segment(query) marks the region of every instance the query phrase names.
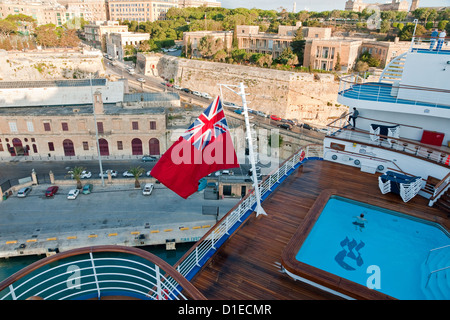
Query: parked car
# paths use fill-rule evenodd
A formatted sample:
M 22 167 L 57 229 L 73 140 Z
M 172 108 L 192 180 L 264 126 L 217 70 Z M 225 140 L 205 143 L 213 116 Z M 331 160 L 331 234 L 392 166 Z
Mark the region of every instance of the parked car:
M 131 172 L 127 171 L 126 171 L 123 173 L 123 177 L 134 177 L 134 176 Z M 140 176 L 143 174 L 141 173 L 139 176 Z
M 45 193 L 45 196 L 48 197 L 54 196 L 57 192 L 59 188 L 58 186 L 52 186 L 48 188 L 47 189 Z
M 183 88 L 180 90 L 187 93 L 191 93 L 191 90 L 187 88 Z
M 164 84 L 168 87 L 173 87 L 173 84 L 168 82 Z
M 145 155 L 142 157 L 142 161 L 145 162 L 150 162 L 159 160 L 154 156 L 146 155 Z
M 208 99 L 212 99 L 212 95 L 211 97 L 208 93 L 201 93 L 202 97 Z
M 146 176 L 149 177 L 151 177 L 151 170 L 150 170 L 146 172 Z
M 84 194 L 90 194 L 92 192 L 93 186 L 92 184 L 87 184 L 83 187 L 82 192 Z
M 31 192 L 32 188 L 30 187 L 26 187 L 19 189 L 17 196 L 18 197 L 25 197 Z
M 147 81 L 143 78 L 138 78 L 137 81 L 143 83 L 145 83 Z
M 178 85 L 173 85 L 173 88 L 179 90 L 183 89 Z
M 291 130 L 292 129 L 290 125 L 286 123 L 281 123 L 283 124 L 276 125 L 279 127 L 287 130 Z
M 281 121 L 281 118 L 275 115 L 271 115 L 270 118 L 271 119 L 277 121 Z
M 259 111 L 256 111 L 256 113 L 258 116 L 265 117 L 266 116 L 263 112 Z
M 77 189 L 74 189 L 70 190 L 68 194 L 67 199 L 72 199 L 72 200 L 76 199 L 79 194 L 80 191 Z
M 151 183 L 146 183 L 143 189 L 142 194 L 145 195 L 151 195 L 153 188 L 153 184 Z
M 132 75 L 136 74 L 134 70 L 130 70 L 127 72 L 131 75 Z
M 305 123 L 301 126 L 304 128 L 308 130 L 311 130 L 313 128 L 311 126 Z
M 83 179 L 84 179 L 87 178 L 85 179 L 91 178 L 92 174 L 91 172 L 86 171 L 82 171 L 81 175 L 80 173 L 80 178 Z M 73 173 L 72 171 L 69 171 L 69 172 L 71 175 L 72 180 L 74 178 Z
M 112 172 L 111 173 L 112 178 L 113 177 L 117 177 L 118 173 L 117 171 L 108 169 L 109 170 L 105 170 L 102 175 L 102 173 L 99 173 L 99 177 L 102 177 L 103 174 L 103 177 L 108 177 L 108 171 Z
M 200 97 L 202 96 L 200 92 L 196 91 L 192 91 L 192 95 L 193 94 Z
M 236 107 L 236 104 L 235 104 L 231 102 L 224 101 L 223 104 L 224 106 L 229 107 Z
M 236 113 L 238 114 L 242 114 L 242 110 L 240 109 L 236 109 L 232 111 Z

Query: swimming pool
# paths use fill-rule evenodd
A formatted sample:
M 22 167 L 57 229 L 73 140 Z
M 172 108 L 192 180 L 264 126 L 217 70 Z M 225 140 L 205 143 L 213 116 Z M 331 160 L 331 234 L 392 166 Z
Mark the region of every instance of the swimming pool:
M 438 224 L 360 202 L 337 196 L 330 196 L 312 227 L 298 250 L 292 252 L 299 263 L 325 271 L 328 278 L 335 283 L 334 287 L 348 287 L 351 292 L 351 282 L 343 283 L 342 278 L 397 299 L 450 299 L 450 268 L 433 274 L 428 282 L 428 276 L 430 272 L 450 265 L 450 247 L 446 247 L 450 244 L 450 240 L 448 232 Z M 362 212 L 367 220 L 362 227 L 353 223 Z M 431 249 L 444 247 L 440 250 L 435 250 L 428 256 Z

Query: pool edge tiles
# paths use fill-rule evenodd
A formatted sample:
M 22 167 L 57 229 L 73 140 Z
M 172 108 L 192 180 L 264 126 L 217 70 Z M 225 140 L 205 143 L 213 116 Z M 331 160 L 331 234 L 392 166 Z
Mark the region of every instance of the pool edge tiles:
M 393 217 L 392 211 L 370 203 L 369 204 L 337 194 L 337 190 L 324 190 L 318 197 L 306 216 L 303 223 L 292 237 L 282 254 L 282 265 L 291 277 L 300 280 L 305 279 L 319 285 L 350 298 L 361 299 L 425 299 L 421 292 L 417 297 L 403 296 L 396 291 L 392 292 L 390 286 L 397 286 L 397 279 L 393 274 L 400 268 L 406 277 L 417 274 L 421 277 L 420 270 L 421 266 L 416 264 L 413 268 L 406 269 L 396 265 L 398 261 L 402 261 L 409 255 L 408 250 L 395 250 L 397 242 L 402 242 L 396 240 L 395 245 L 385 245 L 381 254 L 374 254 L 377 244 L 380 231 L 375 230 L 377 222 L 371 210 L 381 209 L 381 215 L 388 214 L 392 224 L 386 234 L 398 233 L 397 229 L 411 229 L 410 224 L 424 222 L 424 219 L 410 216 L 397 211 Z M 349 213 L 339 213 L 339 219 L 330 223 L 318 232 L 325 231 L 326 236 L 317 237 L 315 225 L 324 226 L 320 217 L 330 200 L 340 200 L 351 206 L 357 204 L 366 206 L 353 212 L 348 208 L 344 209 Z M 436 232 L 435 226 L 442 232 L 438 241 L 450 241 L 448 231 L 438 223 L 426 220 L 426 224 L 421 224 L 420 228 L 426 225 L 425 229 L 432 228 L 431 232 Z M 360 228 L 352 224 L 353 217 L 367 209 L 368 222 L 366 228 Z M 375 289 L 369 289 L 369 280 L 372 271 L 374 276 L 380 271 L 375 269 L 381 262 L 381 286 L 379 290 L 375 285 Z M 379 260 L 382 255 L 387 254 L 392 250 L 396 256 L 388 266 Z M 320 242 L 318 246 L 310 247 L 308 244 L 310 238 Z M 375 240 L 370 240 L 370 233 L 375 236 Z M 418 261 L 425 260 L 423 256 L 419 256 Z M 423 234 L 419 234 L 418 240 L 413 239 L 418 242 Z M 402 218 L 410 219 L 406 223 Z M 334 232 L 332 228 L 337 228 L 338 232 Z M 325 260 L 326 264 L 320 264 Z M 300 257 L 299 261 L 295 257 Z M 350 280 L 347 275 L 351 275 Z

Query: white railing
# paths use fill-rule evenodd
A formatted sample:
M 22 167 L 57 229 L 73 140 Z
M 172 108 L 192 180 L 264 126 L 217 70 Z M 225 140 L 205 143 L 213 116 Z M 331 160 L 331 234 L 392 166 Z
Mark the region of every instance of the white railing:
M 228 213 L 194 246 L 176 266 L 177 270 L 185 277 L 190 280 L 198 269 L 207 261 L 212 254 L 245 219 L 248 215 L 252 213 L 256 204 L 256 197 L 253 189 L 235 208 Z M 290 158 L 283 163 L 276 171 L 266 177 L 259 185 L 262 199 L 266 196 L 293 170 L 300 165 L 303 160 L 312 157 L 323 157 L 322 145 L 310 145 L 306 147 L 306 152 L 301 149 Z
M 448 190 L 450 189 L 450 173 L 449 173 L 435 186 L 434 191 L 432 197 L 431 197 L 429 202 L 429 206 L 433 206 L 436 201 Z
M 76 249 L 58 254 L 41 260 L 26 268 L 0 283 L 0 300 L 19 300 L 28 299 L 32 297 L 45 300 L 64 300 L 98 298 L 109 295 L 122 296 L 133 296 L 140 299 L 159 300 L 187 300 L 186 296 L 182 293 L 183 287 L 189 296 L 195 299 L 204 299 L 203 295 L 186 280 L 177 273 L 174 268 L 161 259 L 147 252 L 135 248 L 111 246 L 98 246 L 94 247 Z M 125 254 L 121 256 L 116 255 L 112 256 L 102 254 L 111 252 Z M 71 257 L 70 261 L 62 260 Z M 72 259 L 75 255 L 79 259 Z M 171 281 L 167 280 L 169 275 Z
M 377 82 L 360 83 L 353 75 L 349 75 L 340 78 L 339 90 L 338 95 L 345 98 L 360 100 L 367 100 L 377 102 L 414 105 L 430 107 L 435 107 L 448 106 L 449 104 L 448 98 L 442 94 L 449 94 L 450 90 L 435 89 L 431 88 L 396 84 L 392 84 Z M 408 92 L 408 99 L 398 99 L 397 94 L 400 89 Z M 424 96 L 431 97 L 435 97 L 435 101 L 431 102 L 418 100 Z

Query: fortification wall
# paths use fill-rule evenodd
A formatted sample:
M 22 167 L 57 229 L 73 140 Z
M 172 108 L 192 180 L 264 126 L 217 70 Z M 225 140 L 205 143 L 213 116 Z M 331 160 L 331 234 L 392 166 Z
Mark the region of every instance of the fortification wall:
M 174 83 L 200 92 L 206 92 L 213 96 L 220 94 L 218 84 L 239 85 L 242 81 L 246 87 L 248 107 L 269 114 L 274 114 L 280 117 L 319 124 L 329 123 L 334 118 L 339 116 L 349 108 L 337 105 L 337 94 L 339 86 L 333 74 L 316 74 L 292 72 L 238 65 L 185 59 L 165 55 L 161 57 L 157 67 L 159 75 L 167 79 L 174 79 Z M 241 105 L 240 97 L 226 89 L 223 92 L 223 99 Z
M 69 50 L 28 51 L 26 52 L 8 51 L 0 50 L 0 79 L 6 81 L 48 80 L 65 79 L 75 79 L 86 78 L 91 72 L 97 76 L 105 76 L 105 68 L 103 64 L 101 52 L 99 50 L 91 51 Z

